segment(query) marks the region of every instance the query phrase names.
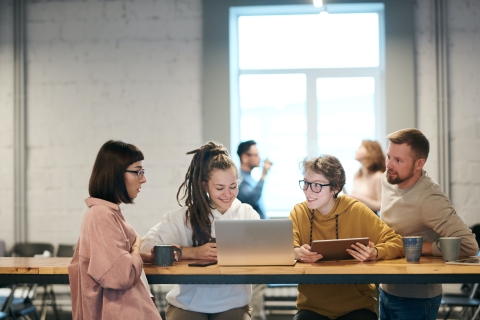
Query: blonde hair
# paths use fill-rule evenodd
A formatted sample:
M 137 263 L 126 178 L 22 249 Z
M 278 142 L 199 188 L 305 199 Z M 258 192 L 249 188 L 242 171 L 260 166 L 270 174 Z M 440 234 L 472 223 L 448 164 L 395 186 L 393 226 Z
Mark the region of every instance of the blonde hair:
M 380 144 L 376 141 L 370 140 L 363 140 L 361 145 L 364 146 L 367 152 L 367 157 L 365 166 L 369 174 L 372 174 L 378 171 L 383 172 L 386 170 L 386 163 L 385 156 L 382 149 Z M 360 168 L 355 175 L 356 178 L 363 176 L 363 172 Z

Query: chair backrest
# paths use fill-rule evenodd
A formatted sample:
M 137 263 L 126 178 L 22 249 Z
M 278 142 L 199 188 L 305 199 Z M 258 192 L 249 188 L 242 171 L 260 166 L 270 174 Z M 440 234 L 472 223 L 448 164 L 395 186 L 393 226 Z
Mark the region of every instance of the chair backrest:
M 476 240 L 479 246 L 480 246 L 480 224 L 475 224 L 477 225 L 472 226 L 471 231 L 472 229 L 472 233 L 474 233 L 476 237 Z
M 474 298 L 478 291 L 479 284 L 478 283 L 474 283 L 476 284 L 473 284 L 471 292 L 469 294 L 469 298 L 472 299 Z
M 15 244 L 12 250 L 12 256 L 28 257 L 32 257 L 36 255 L 37 254 L 43 254 L 45 250 L 50 252 L 51 256 L 53 256 L 54 248 L 52 244 L 46 243 L 19 243 Z
M 14 293 L 17 285 L 15 284 L 11 284 L 7 285 L 0 285 L 0 288 L 6 288 L 10 289 L 8 295 L 3 296 L 1 300 L 3 304 L 0 304 L 0 312 L 2 312 L 5 314 L 9 314 L 10 312 L 10 307 L 13 301 L 14 297 Z
M 58 247 L 56 256 L 59 257 L 73 257 L 75 249 L 75 245 L 73 245 L 59 244 Z
M 6 256 L 6 251 L 5 242 L 2 240 L 0 240 L 0 257 L 2 257 Z

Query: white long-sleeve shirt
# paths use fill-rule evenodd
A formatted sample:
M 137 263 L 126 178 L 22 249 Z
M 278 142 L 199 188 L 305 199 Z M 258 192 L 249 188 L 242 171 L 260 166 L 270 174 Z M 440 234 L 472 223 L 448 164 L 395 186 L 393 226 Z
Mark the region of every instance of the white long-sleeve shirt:
M 214 313 L 223 312 L 235 308 L 242 307 L 250 303 L 252 291 L 250 283 L 243 285 L 176 285 L 166 296 L 168 302 L 179 308 L 196 312 L 207 313 Z M 168 244 L 173 243 L 182 246 L 193 247 L 191 224 L 186 222 L 186 209 L 185 207 L 178 210 L 167 213 L 163 218 L 161 222 L 156 225 L 142 238 L 141 251 L 149 253 L 152 247 L 158 244 Z M 212 237 L 215 237 L 215 220 L 246 220 L 259 219 L 259 215 L 250 205 L 241 203 L 238 199 L 235 199 L 230 208 L 223 214 L 212 208 L 213 219 L 212 230 Z

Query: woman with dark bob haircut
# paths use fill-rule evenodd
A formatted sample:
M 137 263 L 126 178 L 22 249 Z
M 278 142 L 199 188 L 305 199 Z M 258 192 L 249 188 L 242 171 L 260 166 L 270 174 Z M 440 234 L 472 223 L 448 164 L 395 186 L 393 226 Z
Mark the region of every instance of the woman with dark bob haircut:
M 90 197 L 85 200 L 88 209 L 84 216 L 74 256 L 68 269 L 71 293 L 73 319 L 161 319 L 160 315 L 152 301 L 149 293 L 140 278 L 143 271 L 143 262 L 140 252 L 141 239 L 121 213 L 119 205 L 123 203 L 132 204 L 140 191 L 142 184 L 146 182 L 143 165 L 144 156 L 136 146 L 119 141 L 109 140 L 101 147 L 94 164 L 89 184 Z M 148 261 L 148 254 L 144 257 Z

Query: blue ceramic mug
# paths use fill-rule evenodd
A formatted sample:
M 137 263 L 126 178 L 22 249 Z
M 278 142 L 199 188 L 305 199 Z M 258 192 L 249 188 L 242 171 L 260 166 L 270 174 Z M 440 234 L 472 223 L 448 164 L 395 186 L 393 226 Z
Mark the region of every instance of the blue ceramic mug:
M 409 262 L 417 263 L 421 260 L 420 259 L 422 253 L 423 237 L 421 236 L 406 236 L 408 237 L 403 237 L 403 244 L 406 261 Z

